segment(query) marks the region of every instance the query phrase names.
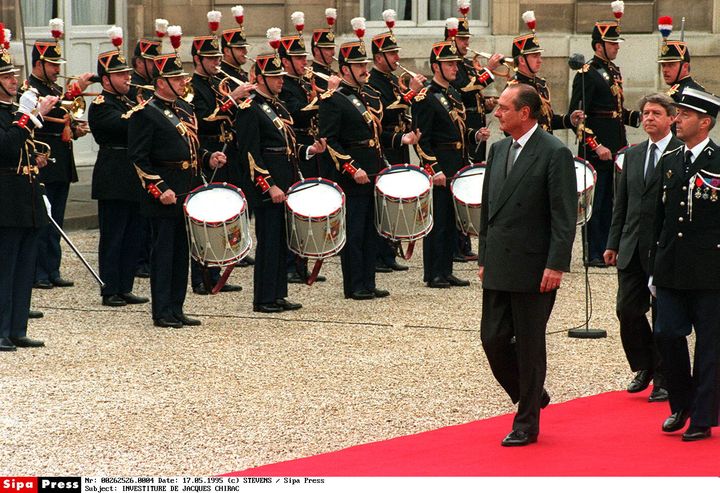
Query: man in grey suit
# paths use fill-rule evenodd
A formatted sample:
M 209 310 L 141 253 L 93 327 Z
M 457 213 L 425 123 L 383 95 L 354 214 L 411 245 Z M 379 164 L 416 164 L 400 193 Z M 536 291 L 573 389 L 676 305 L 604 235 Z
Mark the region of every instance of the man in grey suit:
M 576 180 L 572 152 L 556 138 L 540 128 L 537 123 L 542 111 L 541 99 L 535 89 L 528 85 L 520 84 L 507 87 L 500 96 L 495 115 L 500 120 L 500 129 L 510 136 L 492 145 L 489 154 L 483 190 L 479 244 L 479 277 L 483 284 L 481 335 L 482 344 L 495 378 L 518 406 L 511 433 L 502 441 L 502 446 L 521 446 L 537 442 L 540 410 L 549 404 L 550 398 L 543 387 L 546 373 L 545 331 L 564 272 L 569 270 L 577 217 Z
M 671 126 L 677 111 L 670 96 L 658 93 L 643 97 L 640 101 L 641 123 L 649 139 L 628 149 L 625 154 L 623 169 L 618 180 L 611 226 L 604 258 L 606 265 L 617 265 L 618 283 L 616 311 L 620 326 L 620 333 L 623 346 L 631 370 L 637 373 L 627 388 L 627 392 L 634 393 L 644 391 L 654 379 L 654 386 L 649 398 L 650 402 L 665 401 L 669 398 L 660 370 L 660 357 L 652 337 L 655 317 L 655 305 L 647 288 L 649 276 L 649 256 L 652 240 L 660 178 L 655 166 L 664 152 L 681 146 L 682 142 L 671 134 Z M 652 325 L 649 323 L 646 315 L 652 306 Z

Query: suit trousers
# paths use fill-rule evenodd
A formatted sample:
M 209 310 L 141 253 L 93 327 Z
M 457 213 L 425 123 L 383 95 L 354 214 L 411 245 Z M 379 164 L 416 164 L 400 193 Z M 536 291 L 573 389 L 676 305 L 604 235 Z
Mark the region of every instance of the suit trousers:
M 556 291 L 545 293 L 521 293 L 483 289 L 481 329 L 481 341 L 493 374 L 514 403 L 519 403 L 512 429 L 535 433 L 539 433 L 540 404 L 546 373 L 546 349 L 545 338 L 546 326 L 555 301 Z
M 189 250 L 184 216 L 180 214 L 170 217 L 150 217 L 151 226 L 152 246 L 150 259 L 152 310 L 152 315 L 155 320 L 160 318 L 171 319 L 183 313 L 183 307 L 187 291 Z
M 651 319 L 654 321 L 656 317 L 656 304 L 649 291 L 648 284 L 649 275 L 644 270 L 640 261 L 639 252 L 637 247 L 626 269 L 618 269 L 618 288 L 616 304 L 616 312 L 620 325 L 620 332 L 623 348 L 632 371 L 636 372 L 642 370 L 658 371 L 660 359 L 653 337 L 653 329 L 647 318 L 647 312 L 652 309 Z
M 717 314 L 717 309 L 720 304 L 720 290 L 682 290 L 657 287 L 657 318 L 654 335 L 663 361 L 664 374 L 669 395 L 670 406 L 673 413 L 683 410 L 691 410 L 691 423 L 696 426 L 705 427 L 718 425 L 718 413 L 720 409 L 720 318 Z M 691 371 L 687 339 L 694 327 L 696 338 L 694 360 L 694 367 Z
M 608 161 L 599 166 L 595 166 L 597 174 L 591 218 L 587 225 L 588 239 L 588 260 L 603 259 L 603 255 L 606 248 L 612 218 L 613 198 L 613 182 L 614 166 L 612 162 Z
M 26 336 L 32 288 L 38 248 L 39 229 L 29 228 L 17 228 L 1 227 L 0 232 L 0 257 L 4 265 L 0 270 L 0 337 L 22 337 Z
M 35 276 L 35 281 L 51 281 L 60 277 L 60 272 L 61 258 L 60 235 L 53 225 L 49 224 L 42 228 L 40 233 L 38 250 L 37 265 Z M 56 223 L 62 228 L 63 224 L 70 185 L 68 182 L 54 182 L 45 185 L 45 192 L 51 205 L 51 214 Z
M 341 266 L 342 270 L 344 295 L 348 298 L 354 292 L 365 290 L 372 291 L 376 288 L 375 277 L 375 268 L 378 244 L 378 234 L 375 228 L 374 219 L 374 198 L 372 194 L 347 196 L 346 200 L 347 236 L 345 245 L 341 252 Z
M 433 228 L 423 241 L 423 252 L 424 282 L 431 282 L 435 277 L 445 278 L 453 273 L 453 256 L 458 236 L 456 226 L 452 195 L 450 191 L 449 186 L 443 187 L 433 187 Z
M 254 305 L 275 303 L 277 299 L 286 298 L 288 294 L 287 272 L 286 265 L 288 252 L 285 225 L 285 212 L 284 203 L 259 207 L 255 209 L 255 224 L 257 243 L 254 271 L 254 290 L 253 301 Z
M 98 214 L 100 238 L 99 243 L 99 266 L 100 276 L 106 284 L 100 291 L 103 296 L 123 294 L 132 292 L 139 251 L 142 245 L 138 241 L 144 218 L 140 216 L 138 203 L 118 200 L 98 200 Z

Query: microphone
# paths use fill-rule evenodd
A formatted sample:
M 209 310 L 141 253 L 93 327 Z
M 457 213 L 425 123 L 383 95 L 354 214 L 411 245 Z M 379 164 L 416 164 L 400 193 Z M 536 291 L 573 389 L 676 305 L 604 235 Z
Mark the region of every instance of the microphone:
M 573 53 L 568 59 L 568 64 L 571 70 L 579 70 L 585 65 L 586 61 L 584 55 L 579 53 Z

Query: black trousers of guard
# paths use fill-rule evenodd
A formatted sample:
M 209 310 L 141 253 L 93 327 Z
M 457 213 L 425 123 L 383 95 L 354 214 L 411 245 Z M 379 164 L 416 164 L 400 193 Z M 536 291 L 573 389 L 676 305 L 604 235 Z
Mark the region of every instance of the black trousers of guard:
M 478 144 L 474 142 L 468 143 L 469 156 L 473 163 L 480 163 L 485 161 L 486 157 L 486 149 L 487 143 L 484 141 Z M 486 115 L 475 111 L 467 113 L 466 123 L 469 128 L 479 129 L 486 126 Z
M 187 291 L 189 251 L 185 220 L 182 214 L 170 217 L 150 217 L 152 238 L 152 247 L 150 261 L 151 278 L 152 315 L 154 320 L 162 318 L 171 320 L 183 313 L 183 307 Z
M 38 249 L 37 266 L 34 276 L 36 281 L 51 281 L 60 277 L 60 272 L 61 258 L 60 235 L 53 225 L 49 224 L 42 228 L 40 233 Z M 66 182 L 53 182 L 45 185 L 45 192 L 51 205 L 51 214 L 56 223 L 62 228 L 63 224 L 69 191 L 70 183 Z
M 588 242 L 588 260 L 598 259 L 602 260 L 604 252 L 606 248 L 609 231 L 612 219 L 613 197 L 613 182 L 614 164 L 610 161 L 601 161 L 599 166 L 593 162 L 597 173 L 597 180 L 595 186 L 591 220 L 590 218 L 587 226 Z
M 444 279 L 453 273 L 453 256 L 457 235 L 453 205 L 453 199 L 448 186 L 444 187 L 433 187 L 433 228 L 423 241 L 423 250 L 424 282 L 429 282 L 438 277 Z
M 26 336 L 32 288 L 38 248 L 39 229 L 1 227 L 0 232 L 0 259 L 2 259 L 2 268 L 0 268 L 0 338 L 12 337 L 17 338 Z
M 191 283 L 193 288 L 197 288 L 204 284 L 204 271 L 201 264 L 194 259 L 191 259 Z M 207 270 L 208 279 L 210 283 L 209 289 L 216 285 L 220 277 L 221 269 L 220 267 L 208 267 Z
M 98 214 L 100 238 L 99 243 L 99 271 L 101 279 L 105 282 L 105 287 L 101 288 L 101 295 L 106 296 L 124 294 L 132 292 L 138 256 L 142 245 L 138 242 L 143 226 L 143 218 L 139 213 L 139 204 L 134 202 L 117 200 L 98 200 Z
M 140 222 L 140 226 L 136 240 L 139 245 L 136 266 L 136 270 L 145 268 L 149 269 L 151 248 L 152 246 L 152 236 L 150 222 L 148 218 L 141 215 L 139 220 Z
M 632 371 L 649 370 L 656 373 L 660 371 L 660 357 L 653 336 L 653 327 L 656 316 L 655 302 L 647 288 L 649 276 L 642 267 L 637 247 L 627 268 L 618 270 L 618 288 L 616 304 L 616 312 L 620 325 L 620 332 L 623 348 Z M 648 322 L 647 314 L 652 308 L 653 325 Z
M 657 318 L 654 335 L 663 361 L 663 367 L 672 413 L 688 409 L 691 413 L 691 424 L 700 427 L 717 426 L 720 406 L 720 318 L 716 312 L 720 303 L 720 290 L 682 290 L 657 287 Z M 687 339 L 694 327 L 696 338 L 694 360 L 694 367 L 691 371 Z
M 341 252 L 341 264 L 343 276 L 343 289 L 345 297 L 350 297 L 355 291 L 374 291 L 376 287 L 375 278 L 375 270 L 378 242 L 377 238 L 378 234 L 374 224 L 374 198 L 372 194 L 347 196 L 346 201 L 346 243 Z
M 493 374 L 514 403 L 518 403 L 518 411 L 513 422 L 513 429 L 533 433 L 539 433 L 540 404 L 546 373 L 546 351 L 545 338 L 546 326 L 555 301 L 556 291 L 545 293 L 520 293 L 483 289 L 481 329 L 481 341 Z
M 287 298 L 288 292 L 286 264 L 288 252 L 285 227 L 285 213 L 284 204 L 265 205 L 255 209 L 255 224 L 257 244 L 254 268 L 254 290 L 253 301 L 254 305 L 275 303 L 277 299 Z

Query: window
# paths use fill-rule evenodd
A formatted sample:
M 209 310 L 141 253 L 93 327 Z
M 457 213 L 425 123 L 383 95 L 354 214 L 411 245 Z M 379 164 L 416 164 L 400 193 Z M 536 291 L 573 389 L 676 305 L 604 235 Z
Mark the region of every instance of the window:
M 74 25 L 110 25 L 115 24 L 115 0 L 70 0 L 69 4 Z M 26 26 L 37 27 L 44 27 L 48 25 L 50 19 L 56 17 L 64 18 L 67 23 L 63 2 L 59 0 L 21 0 L 21 5 Z
M 396 29 L 400 29 L 400 32 L 407 31 L 411 34 L 437 34 L 437 28 L 443 26 L 446 18 L 459 16 L 455 0 L 361 0 L 361 13 L 367 20 L 368 33 L 373 34 L 386 30 L 382 17 L 382 12 L 387 9 L 392 9 L 396 11 L 397 15 Z M 471 5 L 471 11 L 469 15 L 471 30 L 477 34 L 489 32 L 489 0 L 474 0 Z

